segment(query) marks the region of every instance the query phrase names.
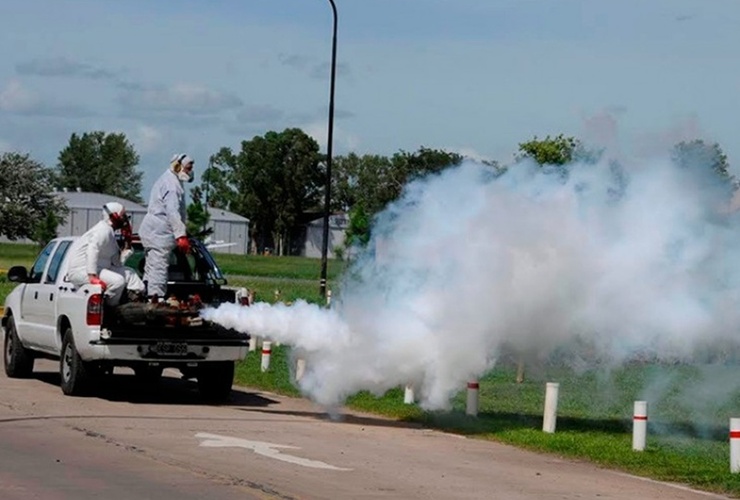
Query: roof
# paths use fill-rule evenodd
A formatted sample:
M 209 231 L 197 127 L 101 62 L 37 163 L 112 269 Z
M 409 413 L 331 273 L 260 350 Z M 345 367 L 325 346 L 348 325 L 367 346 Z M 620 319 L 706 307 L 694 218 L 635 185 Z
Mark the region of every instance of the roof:
M 139 204 L 123 198 L 111 195 L 91 192 L 66 191 L 60 191 L 55 193 L 66 201 L 66 205 L 71 209 L 90 208 L 101 209 L 105 203 L 112 202 L 117 202 L 122 204 L 127 211 L 141 211 L 146 212 L 147 208 Z
M 54 193 L 65 200 L 68 208 L 73 209 L 102 209 L 104 204 L 111 201 L 120 203 L 125 207 L 128 212 L 147 212 L 147 207 L 126 199 L 111 195 L 90 192 L 68 191 L 59 191 Z M 210 207 L 208 209 L 211 219 L 215 221 L 240 222 L 249 222 L 249 219 L 228 211 L 221 209 Z
M 234 213 L 221 209 L 212 207 L 208 207 L 208 210 L 211 220 L 216 221 L 241 222 L 249 222 L 249 219 Z
M 329 216 L 329 224 L 330 228 L 339 229 L 346 229 L 349 225 L 349 219 L 348 214 L 344 213 L 336 213 Z M 323 227 L 323 215 L 322 217 L 315 219 L 308 223 L 309 226 L 318 226 Z

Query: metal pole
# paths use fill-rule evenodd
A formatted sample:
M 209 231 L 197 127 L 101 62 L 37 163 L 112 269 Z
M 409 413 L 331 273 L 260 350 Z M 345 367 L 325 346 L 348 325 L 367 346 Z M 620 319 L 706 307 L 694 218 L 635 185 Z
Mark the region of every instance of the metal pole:
M 331 171 L 332 163 L 333 130 L 334 114 L 334 98 L 335 88 L 336 66 L 337 26 L 338 22 L 336 5 L 333 0 L 329 0 L 332 8 L 333 16 L 333 31 L 332 44 L 331 67 L 330 92 L 329 103 L 329 114 L 327 144 L 326 181 L 324 207 L 323 233 L 322 240 L 321 267 L 320 294 L 322 298 L 326 296 L 327 282 L 327 262 L 329 231 L 329 224 L 331 193 L 331 183 L 332 175 Z
M 204 209 L 207 215 L 208 214 L 209 200 L 210 182 L 210 178 L 211 170 L 213 163 L 213 156 L 210 156 L 208 166 L 203 176 L 203 180 L 205 184 L 205 196 Z M 208 221 L 204 222 L 203 231 L 206 231 L 207 227 Z

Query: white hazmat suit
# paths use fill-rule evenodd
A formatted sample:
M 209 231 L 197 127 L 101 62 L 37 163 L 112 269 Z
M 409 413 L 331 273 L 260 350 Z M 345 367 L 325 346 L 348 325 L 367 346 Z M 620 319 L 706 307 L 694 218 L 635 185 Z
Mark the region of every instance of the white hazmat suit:
M 67 278 L 78 287 L 88 283 L 101 284 L 105 289 L 106 302 L 110 305 L 116 305 L 120 303 L 122 295 L 126 289 L 135 292 L 143 293 L 145 289 L 144 283 L 134 271 L 122 265 L 121 258 L 121 251 L 116 240 L 112 219 L 109 213 L 126 215 L 122 205 L 116 202 L 106 203 L 107 213 L 104 208 L 104 218 L 85 233 L 75 242 L 70 250 L 71 255 Z
M 166 292 L 170 254 L 175 247 L 177 241 L 183 238 L 187 241 L 185 222 L 186 218 L 185 197 L 184 189 L 182 185 L 183 180 L 192 180 L 192 160 L 186 155 L 174 155 L 170 168 L 161 175 L 152 188 L 147 212 L 139 228 L 139 235 L 146 252 L 144 275 L 148 295 L 163 298 Z M 182 171 L 183 165 L 190 165 L 189 178 Z

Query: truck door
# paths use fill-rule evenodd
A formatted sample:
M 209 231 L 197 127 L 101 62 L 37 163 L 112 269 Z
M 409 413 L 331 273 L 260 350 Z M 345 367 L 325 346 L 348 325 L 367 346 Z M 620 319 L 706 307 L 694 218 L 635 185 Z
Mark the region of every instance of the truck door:
M 58 352 L 56 330 L 58 297 L 64 287 L 68 287 L 70 284 L 63 284 L 64 276 L 60 276 L 61 267 L 68 250 L 72 242 L 68 240 L 64 240 L 59 243 L 51 257 L 49 265 L 43 278 L 43 283 L 40 288 L 39 293 L 40 306 L 39 313 L 39 346 L 49 348 L 54 352 Z
M 45 314 L 45 310 L 52 306 L 49 302 L 48 294 L 44 293 L 45 286 L 42 281 L 46 269 L 54 249 L 58 241 L 52 241 L 44 248 L 37 258 L 31 270 L 23 292 L 21 308 L 21 319 L 24 324 L 18 326 L 26 333 L 21 336 L 31 345 L 38 346 L 37 342 L 41 338 L 43 329 L 42 321 Z

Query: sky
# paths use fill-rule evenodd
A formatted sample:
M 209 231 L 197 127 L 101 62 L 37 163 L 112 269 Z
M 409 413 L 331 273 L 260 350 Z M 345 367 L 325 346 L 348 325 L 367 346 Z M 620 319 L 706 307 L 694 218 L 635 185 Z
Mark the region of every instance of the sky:
M 718 142 L 727 154 L 734 174 L 740 173 L 740 148 L 736 133 L 740 71 L 736 51 L 740 44 L 740 3 L 730 0 L 559 0 L 336 0 L 338 13 L 337 68 L 333 154 L 386 154 L 428 147 L 460 152 L 471 158 L 511 162 L 520 141 L 563 133 L 635 158 L 662 153 L 679 140 L 699 138 Z M 238 150 L 240 142 L 272 130 L 299 127 L 315 138 L 326 152 L 332 24 L 331 3 L 320 0 L 127 0 L 4 0 L 0 17 L 0 151 L 22 151 L 52 167 L 73 133 L 100 130 L 125 133 L 140 154 L 144 196 L 174 153 L 186 152 L 196 159 L 196 170 L 205 168 L 209 156 L 225 145 Z

